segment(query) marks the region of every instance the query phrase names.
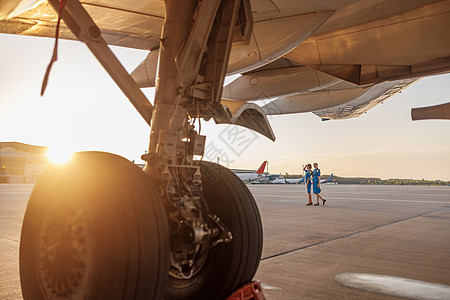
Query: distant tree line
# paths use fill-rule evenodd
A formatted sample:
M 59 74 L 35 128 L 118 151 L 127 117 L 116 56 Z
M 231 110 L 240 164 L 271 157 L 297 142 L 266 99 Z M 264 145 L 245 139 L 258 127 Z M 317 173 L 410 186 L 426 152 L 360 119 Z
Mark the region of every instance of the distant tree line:
M 432 180 L 427 180 L 423 179 L 419 180 L 413 179 L 398 179 L 396 178 L 383 180 L 379 178 L 352 177 L 342 177 L 334 175 L 333 178 L 333 182 L 340 184 L 356 184 L 379 185 L 415 185 L 438 186 L 445 186 L 450 185 L 450 181 Z M 285 175 L 284 178 L 301 178 L 303 175 Z M 330 175 L 323 175 L 320 179 L 326 179 Z
M 396 178 L 388 179 L 383 180 L 379 178 L 369 178 L 357 177 L 353 178 L 349 177 L 340 177 L 336 176 L 334 181 L 340 184 L 357 184 L 380 185 L 416 185 L 439 186 L 445 186 L 450 184 L 450 182 L 446 181 L 436 180 L 429 180 L 421 179 L 423 180 L 411 179 L 400 179 Z

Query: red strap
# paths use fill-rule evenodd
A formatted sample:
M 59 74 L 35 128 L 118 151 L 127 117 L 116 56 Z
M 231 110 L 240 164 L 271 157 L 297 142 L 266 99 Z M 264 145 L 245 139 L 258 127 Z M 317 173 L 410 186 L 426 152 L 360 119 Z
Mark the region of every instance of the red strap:
M 50 73 L 51 68 L 54 62 L 57 61 L 57 52 L 59 35 L 59 31 L 62 13 L 67 1 L 68 0 L 61 0 L 59 5 L 58 14 L 58 19 L 56 27 L 55 42 L 53 53 L 51 60 L 47 68 L 44 78 L 41 90 L 41 95 L 42 97 L 44 93 L 48 82 L 48 78 Z

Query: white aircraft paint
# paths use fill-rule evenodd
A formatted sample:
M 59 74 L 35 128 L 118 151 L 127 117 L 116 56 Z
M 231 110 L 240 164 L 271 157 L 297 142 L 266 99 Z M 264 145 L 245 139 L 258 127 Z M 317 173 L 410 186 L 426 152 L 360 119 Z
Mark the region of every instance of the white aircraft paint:
M 432 283 L 405 278 L 399 277 L 375 274 L 353 273 L 341 273 L 336 275 L 335 276 L 335 280 L 341 284 L 348 287 L 370 292 L 397 297 L 401 297 L 410 299 L 435 300 L 446 300 L 450 299 L 450 286 L 448 285 Z
M 261 287 L 265 290 L 282 290 L 282 289 L 278 287 L 272 286 L 262 283 L 261 282 Z

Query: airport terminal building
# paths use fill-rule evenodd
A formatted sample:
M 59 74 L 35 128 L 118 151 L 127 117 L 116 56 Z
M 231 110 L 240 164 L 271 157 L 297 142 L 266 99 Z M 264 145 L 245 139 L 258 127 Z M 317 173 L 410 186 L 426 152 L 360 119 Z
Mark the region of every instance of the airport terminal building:
M 16 142 L 0 142 L 0 183 L 35 183 L 40 174 L 44 171 L 48 164 L 48 160 L 46 156 L 48 147 L 35 146 Z

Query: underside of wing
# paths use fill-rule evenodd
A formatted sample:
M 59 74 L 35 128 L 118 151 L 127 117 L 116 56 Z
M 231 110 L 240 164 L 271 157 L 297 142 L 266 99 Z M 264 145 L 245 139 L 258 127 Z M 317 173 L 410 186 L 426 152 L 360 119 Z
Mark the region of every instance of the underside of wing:
M 338 28 L 340 14 L 344 20 L 345 11 L 357 10 L 356 6 L 362 6 L 363 0 L 358 3 L 350 6 L 342 11 L 337 13 L 312 36 L 285 56 L 291 60 L 356 84 L 376 83 L 391 80 L 402 79 L 446 72 L 450 71 L 450 40 L 447 35 L 450 27 L 450 1 L 412 1 L 408 3 L 396 1 L 381 1 L 379 7 L 373 8 L 373 16 L 365 22 L 344 28 Z M 385 10 L 394 13 L 377 19 L 377 13 L 381 10 Z M 370 11 L 361 10 L 361 18 Z M 404 9 L 400 13 L 397 9 Z M 359 18 L 355 16 L 354 21 Z
M 445 73 L 450 70 L 450 41 L 446 27 L 450 29 L 450 1 L 354 1 L 335 11 L 333 15 L 308 38 L 287 54 L 276 60 L 259 68 L 243 72 L 241 76 L 224 88 L 223 98 L 228 100 L 249 101 L 259 104 L 258 100 L 265 100 L 261 108 L 266 115 L 313 112 L 323 119 L 345 119 L 357 117 L 414 83 L 422 76 Z
M 450 0 L 412 0 L 408 1 L 378 0 L 330 0 L 324 1 L 302 0 L 250 0 L 251 31 L 244 42 L 232 42 L 226 74 L 241 74 L 241 76 L 223 88 L 221 114 L 206 116 L 215 118 L 217 123 L 230 123 L 248 127 L 274 140 L 274 135 L 265 115 L 313 112 L 324 119 L 339 119 L 356 117 L 413 83 L 420 77 L 450 72 L 450 40 L 447 35 L 450 24 Z M 154 0 L 137 1 L 125 0 L 86 0 L 81 3 L 99 28 L 107 44 L 147 50 L 152 50 L 145 60 L 133 71 L 132 76 L 139 87 L 155 87 L 157 76 L 158 54 L 165 14 L 164 1 Z M 0 3 L 0 29 L 1 33 L 49 37 L 54 37 L 58 15 L 46 0 L 11 1 Z M 59 36 L 64 39 L 76 39 L 69 29 L 62 24 Z M 18 4 L 32 4 L 31 8 L 23 9 Z
M 150 50 L 158 47 L 160 39 L 161 31 L 164 20 L 164 2 L 155 0 L 137 1 L 122 0 L 104 1 L 89 0 L 82 2 L 83 6 L 94 20 L 101 31 L 103 37 L 108 44 L 113 45 L 139 49 Z M 31 8 L 12 18 L 4 20 L 0 20 L 0 32 L 4 33 L 45 37 L 54 37 L 58 15 L 49 3 L 43 0 L 40 0 L 35 2 Z M 76 38 L 68 28 L 63 24 L 60 29 L 60 38 L 72 40 L 76 40 Z

